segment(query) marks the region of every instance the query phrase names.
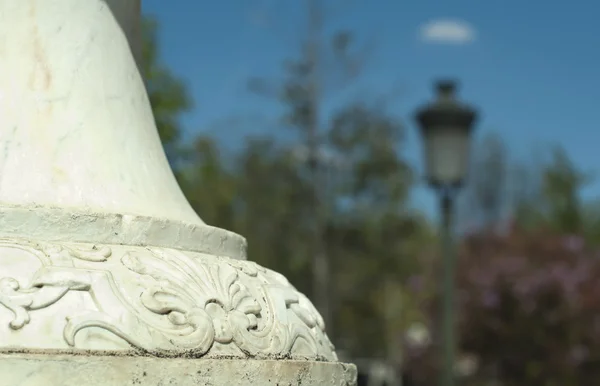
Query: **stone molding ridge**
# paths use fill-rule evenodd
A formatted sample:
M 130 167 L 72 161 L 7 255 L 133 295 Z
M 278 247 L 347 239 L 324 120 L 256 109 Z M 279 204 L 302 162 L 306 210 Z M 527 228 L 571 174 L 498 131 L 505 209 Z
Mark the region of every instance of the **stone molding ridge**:
M 13 206 L 2 204 L 0 208 L 0 237 L 28 238 L 52 242 L 73 242 L 163 247 L 203 253 L 245 260 L 247 245 L 245 237 L 230 231 L 204 224 L 193 224 L 175 220 L 128 214 L 118 214 L 95 212 L 72 208 L 56 208 L 44 206 Z
M 264 386 L 289 385 L 300 386 L 356 386 L 357 370 L 354 365 L 336 362 L 300 361 L 213 359 L 192 360 L 185 358 L 162 359 L 136 356 L 127 357 L 115 356 L 102 356 L 66 355 L 49 352 L 34 354 L 4 354 L 0 351 L 0 386 L 30 386 L 34 385 L 53 386 L 113 386 L 134 385 L 147 386 L 166 385 L 189 386 L 207 385 Z
M 64 242 L 39 242 L 24 238 L 7 237 L 0 240 L 0 350 L 101 350 L 129 352 L 133 349 L 139 353 L 155 357 L 285 359 L 323 361 L 338 361 L 334 349 L 326 334 L 323 320 L 310 301 L 293 287 L 282 275 L 248 261 L 171 248 Z

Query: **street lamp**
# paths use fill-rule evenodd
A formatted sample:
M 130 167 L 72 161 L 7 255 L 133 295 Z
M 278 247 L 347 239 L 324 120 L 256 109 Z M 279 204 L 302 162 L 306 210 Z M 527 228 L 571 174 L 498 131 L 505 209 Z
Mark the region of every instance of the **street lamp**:
M 456 83 L 451 81 L 442 81 L 437 83 L 437 100 L 419 110 L 416 117 L 424 143 L 425 167 L 426 178 L 430 186 L 438 193 L 440 202 L 443 267 L 443 310 L 441 336 L 442 340 L 442 352 L 443 364 L 440 382 L 441 386 L 452 386 L 454 381 L 455 342 L 454 333 L 454 292 L 455 258 L 453 251 L 452 227 L 454 200 L 455 196 L 467 177 L 471 136 L 476 114 L 475 110 L 457 101 L 455 97 Z

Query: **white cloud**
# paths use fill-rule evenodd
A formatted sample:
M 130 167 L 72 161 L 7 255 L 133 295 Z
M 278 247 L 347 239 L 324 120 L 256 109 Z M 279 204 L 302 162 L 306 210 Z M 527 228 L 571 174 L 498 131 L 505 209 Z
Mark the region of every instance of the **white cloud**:
M 473 42 L 476 37 L 476 31 L 467 23 L 463 21 L 446 19 L 438 19 L 424 24 L 420 29 L 420 37 L 423 41 L 431 43 L 454 44 L 467 44 Z

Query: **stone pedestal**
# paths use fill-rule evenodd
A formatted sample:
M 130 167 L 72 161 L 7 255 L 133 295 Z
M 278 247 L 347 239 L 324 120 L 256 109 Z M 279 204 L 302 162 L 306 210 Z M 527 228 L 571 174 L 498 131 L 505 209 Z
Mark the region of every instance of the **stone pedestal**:
M 355 375 L 353 367 L 341 364 L 311 361 L 275 360 L 264 360 L 200 359 L 196 360 L 177 358 L 167 360 L 145 357 L 126 357 L 115 355 L 51 355 L 44 353 L 37 355 L 31 353 L 26 355 L 16 354 L 0 355 L 0 372 L 2 385 L 23 386 L 51 385 L 72 386 L 91 385 L 95 386 L 118 385 L 156 385 L 191 386 L 216 385 L 250 385 L 254 386 L 273 385 L 297 385 L 310 386 L 333 385 L 350 385 Z
M 351 385 L 355 383 L 356 367 L 339 363 L 322 319 L 309 300 L 291 286 L 283 276 L 246 260 L 246 239 L 231 232 L 206 225 L 191 208 L 176 183 L 161 146 L 145 91 L 133 54 L 139 47 L 139 0 L 0 0 L 0 386 L 135 385 Z

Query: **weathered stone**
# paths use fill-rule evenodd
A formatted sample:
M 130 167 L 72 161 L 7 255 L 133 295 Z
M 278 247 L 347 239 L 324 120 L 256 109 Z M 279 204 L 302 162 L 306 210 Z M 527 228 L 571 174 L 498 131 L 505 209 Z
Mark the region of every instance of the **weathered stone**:
M 134 58 L 140 50 L 140 0 L 0 0 L 0 375 L 0 386 L 140 385 L 353 385 L 356 368 L 339 363 L 322 319 L 309 300 L 290 285 L 283 276 L 246 260 L 246 241 L 242 236 L 205 224 L 192 209 L 178 187 L 161 146 L 145 89 Z

